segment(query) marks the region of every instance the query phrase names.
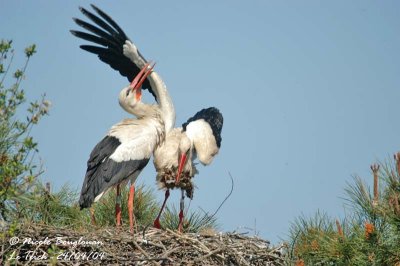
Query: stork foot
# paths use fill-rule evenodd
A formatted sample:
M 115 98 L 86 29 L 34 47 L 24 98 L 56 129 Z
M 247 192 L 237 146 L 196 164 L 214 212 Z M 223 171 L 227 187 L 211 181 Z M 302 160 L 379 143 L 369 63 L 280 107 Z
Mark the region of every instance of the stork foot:
M 161 225 L 159 219 L 157 218 L 158 219 L 154 220 L 153 226 L 155 227 L 153 228 L 161 229 Z
M 154 227 L 158 229 L 161 229 L 160 220 L 159 222 L 161 214 L 165 206 L 167 200 L 170 195 L 169 189 L 167 189 L 165 193 L 165 198 L 161 208 L 158 215 L 153 224 Z

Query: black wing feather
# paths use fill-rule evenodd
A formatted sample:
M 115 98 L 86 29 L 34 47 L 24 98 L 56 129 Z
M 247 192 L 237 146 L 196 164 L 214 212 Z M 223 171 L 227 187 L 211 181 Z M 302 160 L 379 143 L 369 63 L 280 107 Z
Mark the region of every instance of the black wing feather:
M 79 203 L 81 208 L 85 208 L 90 207 L 96 197 L 103 192 L 117 184 L 122 182 L 126 180 L 132 176 L 137 176 L 147 164 L 149 160 L 148 157 L 142 160 L 126 161 L 120 162 L 116 162 L 109 158 L 108 158 L 98 166 L 94 171 L 90 171 L 86 173 L 85 180 L 82 187 Z
M 80 10 L 89 20 L 93 22 L 96 26 L 77 18 L 73 19 L 77 25 L 85 29 L 94 35 L 78 31 L 71 30 L 72 35 L 84 40 L 100 45 L 101 46 L 83 45 L 79 47 L 87 51 L 98 55 L 99 59 L 109 65 L 115 70 L 119 71 L 121 75 L 126 77 L 131 82 L 134 78 L 140 72 L 140 68 L 133 62 L 123 54 L 123 46 L 128 38 L 124 32 L 111 17 L 94 5 L 91 5 L 92 7 L 99 16 L 96 15 L 81 7 Z M 142 89 L 148 89 L 157 101 L 156 95 L 151 87 L 148 77 L 142 85 Z M 138 52 L 144 61 L 147 62 L 140 52 Z
M 104 160 L 113 154 L 113 153 L 118 147 L 122 143 L 115 137 L 106 135 L 96 146 L 95 146 L 90 155 L 89 159 L 87 163 L 87 171 L 91 171 L 92 170 L 96 167 Z
M 103 41 L 108 44 L 104 46 L 110 47 L 116 48 L 118 49 L 120 45 L 120 41 L 118 40 L 108 33 L 86 22 L 76 18 L 74 18 L 74 20 L 76 23 L 77 24 L 83 28 L 97 35 L 98 35 L 99 38 L 103 38 Z M 121 50 L 122 52 L 122 48 L 121 46 Z
M 129 39 L 124 32 L 114 20 L 108 15 L 97 7 L 95 5 L 91 4 L 92 8 L 104 19 L 116 29 L 121 37 L 125 40 L 127 40 Z
M 107 46 L 111 43 L 106 40 L 97 36 L 83 32 L 79 31 L 71 30 L 70 31 L 73 35 L 77 37 L 94 43 L 99 44 L 103 46 Z
M 114 29 L 102 20 L 90 12 L 85 9 L 81 7 L 80 6 L 80 11 L 87 17 L 100 27 L 105 30 L 109 33 L 114 37 L 119 39 L 120 40 L 124 41 L 127 39 L 125 34 L 123 32 L 123 36 L 119 35 Z
M 90 207 L 96 197 L 109 188 L 127 179 L 133 175 L 139 173 L 147 164 L 150 158 L 145 158 L 141 160 L 136 160 L 117 162 L 109 158 L 111 156 L 121 143 L 116 137 L 110 136 L 105 136 L 95 147 L 91 153 L 87 165 L 87 170 L 82 188 L 79 202 L 81 209 L 84 208 Z
M 91 53 L 97 54 L 100 60 L 108 64 L 115 70 L 119 71 L 119 72 L 122 76 L 126 76 L 131 74 L 130 67 L 130 63 L 131 61 L 125 57 L 121 60 L 123 58 L 118 58 L 118 53 L 110 49 L 95 46 L 87 45 L 81 45 L 80 48 Z

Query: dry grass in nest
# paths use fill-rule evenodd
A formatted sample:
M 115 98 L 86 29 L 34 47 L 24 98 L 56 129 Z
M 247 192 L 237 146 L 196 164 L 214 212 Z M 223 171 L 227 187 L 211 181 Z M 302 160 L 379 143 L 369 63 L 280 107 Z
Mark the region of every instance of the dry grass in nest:
M 283 247 L 273 248 L 269 246 L 269 242 L 257 237 L 251 237 L 236 233 L 218 233 L 212 230 L 204 231 L 198 234 L 191 233 L 181 234 L 168 229 L 166 231 L 150 228 L 145 231 L 139 231 L 133 237 L 126 228 L 119 230 L 111 227 L 81 232 L 35 224 L 24 226 L 14 236 L 19 238 L 19 244 L 10 245 L 11 236 L 3 237 L 1 247 L 2 256 L 4 265 L 44 265 L 48 264 L 59 265 L 283 265 L 283 256 L 280 251 Z M 29 251 L 34 252 L 36 256 L 47 254 L 48 259 L 27 261 L 26 255 Z M 34 241 L 43 241 L 42 245 L 22 242 L 30 238 Z M 18 260 L 8 260 L 13 253 L 22 257 Z M 81 243 L 73 243 L 81 239 Z M 86 259 L 84 255 L 92 257 Z M 75 256 L 80 256 L 77 260 Z

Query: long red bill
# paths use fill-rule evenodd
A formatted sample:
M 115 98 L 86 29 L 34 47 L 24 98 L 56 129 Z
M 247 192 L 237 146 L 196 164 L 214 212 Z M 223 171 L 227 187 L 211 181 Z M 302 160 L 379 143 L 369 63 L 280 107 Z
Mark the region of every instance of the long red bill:
M 181 174 L 187 158 L 187 156 L 184 152 L 181 156 L 179 164 L 178 171 L 176 178 L 176 183 L 174 184 L 178 184 L 180 179 Z
M 145 65 L 134 79 L 131 83 L 130 88 L 131 86 L 132 90 L 140 88 L 145 80 L 151 73 L 155 65 L 155 62 L 149 69 L 149 66 L 153 63 L 151 62 L 147 63 Z
M 138 84 L 137 86 L 136 84 L 136 88 L 141 87 L 141 86 L 146 78 L 150 75 L 152 71 L 155 66 L 156 63 L 152 63 L 154 64 L 149 68 L 147 70 L 143 75 L 140 80 Z
M 130 86 L 132 89 L 133 90 L 139 81 L 141 77 L 150 64 L 151 63 L 147 63 L 135 77 L 132 81 L 130 85 Z

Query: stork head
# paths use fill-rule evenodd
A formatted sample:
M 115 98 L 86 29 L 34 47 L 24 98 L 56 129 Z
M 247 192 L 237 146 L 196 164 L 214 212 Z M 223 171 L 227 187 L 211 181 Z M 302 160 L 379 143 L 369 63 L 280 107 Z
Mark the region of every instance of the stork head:
M 124 88 L 120 93 L 119 98 L 119 102 L 122 108 L 126 111 L 130 113 L 135 113 L 135 108 L 140 101 L 141 103 L 142 94 L 141 87 L 146 78 L 150 75 L 152 70 L 153 70 L 155 64 L 154 64 L 150 67 L 150 63 L 147 63 L 141 70 L 138 75 L 134 78 L 129 86 Z
M 135 113 L 134 109 L 140 101 L 141 103 L 141 88 L 134 88 L 130 85 L 122 89 L 119 95 L 119 103 L 122 108 L 129 113 Z

